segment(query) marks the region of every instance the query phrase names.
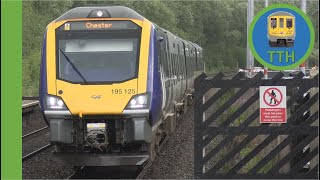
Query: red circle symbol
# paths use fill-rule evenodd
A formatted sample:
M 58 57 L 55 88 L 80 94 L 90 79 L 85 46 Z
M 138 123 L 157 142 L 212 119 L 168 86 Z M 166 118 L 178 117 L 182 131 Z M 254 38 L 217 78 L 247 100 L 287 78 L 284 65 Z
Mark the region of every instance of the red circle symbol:
M 264 102 L 269 106 L 273 106 L 271 107 L 277 106 L 282 102 L 283 98 L 283 96 L 281 92 L 278 88 L 268 88 L 264 93 L 263 98 Z M 269 97 L 270 97 L 270 102 L 267 102 L 266 98 Z M 272 103 L 272 99 L 275 103 L 273 105 Z M 277 91 L 272 93 L 273 89 L 275 91 Z M 279 96 L 276 95 L 280 95 L 280 99 Z

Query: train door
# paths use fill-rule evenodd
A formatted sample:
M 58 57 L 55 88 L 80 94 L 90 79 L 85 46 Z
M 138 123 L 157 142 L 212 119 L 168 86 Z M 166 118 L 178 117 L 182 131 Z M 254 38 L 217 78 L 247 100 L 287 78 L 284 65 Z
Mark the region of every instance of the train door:
M 193 45 L 189 45 L 190 49 L 189 47 L 190 51 L 189 49 L 190 53 L 189 51 L 190 55 L 190 59 L 191 69 L 191 77 L 190 88 L 192 89 L 194 84 L 193 81 L 194 81 L 196 66 L 195 62 L 196 63 L 194 55 L 194 50 L 192 46 Z
M 167 112 L 172 109 L 172 103 L 173 85 L 173 80 L 172 76 L 173 76 L 172 68 L 172 64 L 169 62 L 172 62 L 170 54 L 169 44 L 169 40 L 167 35 L 166 33 L 164 34 L 165 40 L 166 55 L 165 58 L 167 59 L 165 59 L 167 66 L 167 71 L 168 73 L 166 78 L 165 78 L 167 90 L 166 108 L 166 112 Z
M 194 51 L 194 53 L 195 57 L 194 55 L 195 61 L 196 63 L 194 64 L 196 64 L 195 71 L 199 71 L 199 59 L 197 51 L 197 48 L 195 47 L 193 47 Z
M 181 60 L 183 68 L 183 74 L 182 72 L 183 76 L 183 93 L 185 93 L 187 88 L 187 72 L 186 61 L 185 57 L 186 59 L 185 52 L 185 47 L 182 41 L 181 46 L 182 46 L 180 50 L 181 50 L 181 59 L 183 60 Z
M 185 86 L 186 90 L 187 90 L 189 86 L 188 87 L 189 75 L 189 69 L 187 55 L 187 47 L 185 43 L 186 42 L 181 42 L 183 43 L 183 47 L 184 63 L 185 67 L 186 81 L 185 79 L 186 84 Z
M 181 88 L 179 75 L 180 75 L 179 71 L 180 67 L 179 66 L 178 51 L 177 42 L 175 38 L 173 38 L 172 48 L 173 66 L 174 64 L 173 68 L 174 76 L 174 90 L 173 101 L 178 102 L 180 98 Z
M 166 104 L 166 99 L 167 93 L 165 81 L 166 74 L 164 70 L 164 50 L 163 41 L 163 37 L 157 34 L 157 48 L 158 60 L 160 76 L 161 80 L 162 92 L 163 96 L 162 97 L 162 109 L 164 109 Z
M 178 56 L 178 62 L 179 66 L 178 64 L 179 69 L 178 73 L 179 77 L 178 75 L 179 85 L 180 90 L 179 93 L 179 99 L 181 99 L 184 93 L 184 79 L 183 66 L 181 57 L 180 52 L 181 54 L 180 45 L 181 44 L 177 43 L 178 54 L 177 58 Z
M 277 18 L 279 19 L 279 32 L 280 36 L 283 36 L 285 33 L 285 21 L 284 17 Z

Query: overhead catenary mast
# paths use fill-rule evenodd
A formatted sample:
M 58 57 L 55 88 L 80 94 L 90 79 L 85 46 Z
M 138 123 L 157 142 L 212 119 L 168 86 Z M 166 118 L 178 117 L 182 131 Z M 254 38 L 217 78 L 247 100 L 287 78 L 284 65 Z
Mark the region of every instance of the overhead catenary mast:
M 264 70 L 264 79 L 268 79 L 268 69 L 265 65 Z M 268 0 L 265 0 L 265 7 L 268 7 Z
M 306 64 L 307 60 L 300 65 L 299 66 L 299 71 L 303 72 L 305 74 L 307 73 L 305 72 Z M 306 0 L 301 0 L 301 9 L 305 14 L 306 12 Z
M 265 7 L 269 6 L 268 5 L 268 0 L 265 0 Z
M 247 46 L 246 65 L 246 69 L 250 71 L 249 72 L 248 75 L 250 79 L 252 76 L 252 72 L 254 65 L 254 60 L 253 56 L 249 47 L 249 31 L 250 23 L 252 22 L 254 14 L 254 0 L 248 0 L 247 11 Z

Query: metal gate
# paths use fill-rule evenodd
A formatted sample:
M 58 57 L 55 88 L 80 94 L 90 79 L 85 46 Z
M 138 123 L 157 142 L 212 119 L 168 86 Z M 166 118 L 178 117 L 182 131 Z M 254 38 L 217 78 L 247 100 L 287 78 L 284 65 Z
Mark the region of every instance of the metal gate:
M 217 178 L 280 179 L 284 178 L 297 179 L 307 179 L 318 178 L 318 102 L 318 75 L 310 79 L 305 78 L 302 72 L 289 79 L 282 76 L 284 76 L 281 72 L 277 74 L 271 79 L 262 79 L 264 74 L 260 72 L 250 79 L 243 79 L 240 72 L 230 79 L 225 79 L 223 73 L 219 73 L 213 77 L 207 77 L 204 73 L 195 79 L 195 84 L 194 123 L 195 127 L 194 134 L 194 172 L 195 178 L 215 179 Z M 288 116 L 286 124 L 259 124 L 259 86 L 286 86 L 289 97 L 287 101 Z M 315 110 L 310 109 L 316 106 Z

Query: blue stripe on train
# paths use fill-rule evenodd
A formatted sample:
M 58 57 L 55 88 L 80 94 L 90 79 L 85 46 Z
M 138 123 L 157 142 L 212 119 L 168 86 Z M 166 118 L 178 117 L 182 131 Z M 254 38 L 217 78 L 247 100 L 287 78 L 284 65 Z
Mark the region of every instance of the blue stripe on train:
M 155 29 L 153 25 L 152 24 L 151 31 L 150 42 L 149 49 L 148 66 L 148 70 L 147 91 L 151 94 L 150 109 L 150 122 L 152 126 L 157 123 L 161 114 L 162 100 L 162 87 L 161 83 L 160 74 L 158 70 L 158 56 L 156 48 L 156 42 L 157 42 L 156 38 Z
M 47 78 L 46 61 L 46 39 L 47 31 L 45 31 L 44 36 L 42 47 L 41 61 L 40 72 L 40 79 L 39 90 L 40 106 L 43 111 L 44 111 L 44 98 L 43 100 L 45 93 L 46 95 L 48 91 L 47 88 Z

